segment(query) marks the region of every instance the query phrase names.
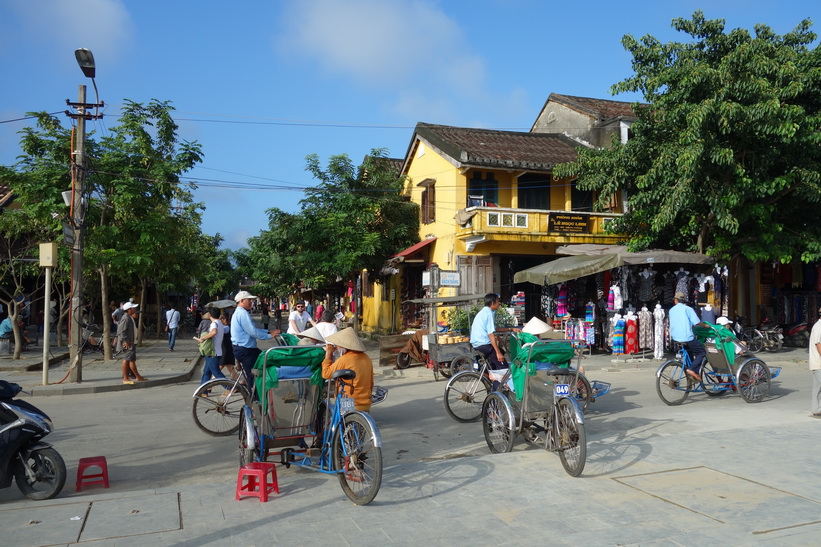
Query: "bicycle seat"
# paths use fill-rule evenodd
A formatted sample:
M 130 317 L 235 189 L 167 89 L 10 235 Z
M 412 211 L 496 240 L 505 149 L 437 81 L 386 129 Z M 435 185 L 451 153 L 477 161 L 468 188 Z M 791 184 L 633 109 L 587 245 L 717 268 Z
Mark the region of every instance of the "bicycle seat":
M 348 369 L 341 369 L 336 371 L 332 375 L 332 379 L 335 380 L 341 378 L 346 380 L 350 380 L 355 379 L 356 375 L 355 371 Z

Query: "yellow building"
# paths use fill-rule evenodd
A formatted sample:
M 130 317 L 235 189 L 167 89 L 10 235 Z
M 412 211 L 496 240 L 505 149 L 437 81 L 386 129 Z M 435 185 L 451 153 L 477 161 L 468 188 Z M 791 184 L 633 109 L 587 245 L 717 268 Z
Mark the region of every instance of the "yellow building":
M 363 331 L 396 332 L 419 324 L 422 310 L 412 305 L 401 306 L 403 301 L 424 296 L 446 296 L 495 292 L 504 300 L 521 291 L 526 294 L 526 316 L 537 315 L 539 304 L 538 286 L 513 283 L 513 273 L 556 258 L 556 246 L 575 243 L 617 244 L 618 237 L 604 233 L 607 223 L 621 212 L 621 201 L 613 200 L 609 212 L 593 212 L 593 192 L 579 190 L 571 180 L 557 179 L 551 174 L 555 165 L 576 160 L 578 147 L 591 146 L 578 139 L 558 134 L 514 132 L 455 127 L 420 123 L 416 127 L 401 170 L 408 179 L 403 193 L 420 206 L 420 243 L 396 255 L 383 272 L 382 283 L 371 283 L 363 278 Z M 431 295 L 422 284 L 422 274 L 434 262 L 443 271 L 459 272 L 461 286 L 440 289 L 437 295 Z

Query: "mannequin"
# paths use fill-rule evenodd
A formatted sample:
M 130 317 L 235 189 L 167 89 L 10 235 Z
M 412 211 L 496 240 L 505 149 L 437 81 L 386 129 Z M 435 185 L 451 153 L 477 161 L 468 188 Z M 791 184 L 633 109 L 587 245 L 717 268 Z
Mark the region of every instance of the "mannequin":
M 663 359 L 664 355 L 664 328 L 665 312 L 662 308 L 660 303 L 657 303 L 653 312 L 654 324 L 654 341 L 653 345 L 654 351 L 654 359 Z
M 638 325 L 639 329 L 639 347 L 643 350 L 653 348 L 653 316 L 645 304 L 638 313 L 639 321 Z
M 716 315 L 714 310 L 709 303 L 702 308 L 701 319 L 704 323 L 716 324 Z
M 633 354 L 638 352 L 638 332 L 637 317 L 632 309 L 630 309 L 625 316 L 625 330 L 624 341 L 625 345 L 624 354 Z
M 616 313 L 613 318 L 614 326 L 613 341 L 612 345 L 613 355 L 624 355 L 625 343 L 624 336 L 626 323 L 620 314 Z

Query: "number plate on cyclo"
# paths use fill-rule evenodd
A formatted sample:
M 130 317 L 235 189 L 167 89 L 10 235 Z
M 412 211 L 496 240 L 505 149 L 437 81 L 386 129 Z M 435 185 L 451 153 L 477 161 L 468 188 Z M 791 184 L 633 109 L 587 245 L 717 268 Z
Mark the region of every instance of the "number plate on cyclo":
M 554 391 L 555 395 L 560 396 L 568 396 L 570 393 L 570 388 L 569 384 L 555 384 Z
M 339 400 L 339 408 L 341 415 L 351 411 L 355 410 L 355 403 L 353 398 L 347 397 L 341 397 Z

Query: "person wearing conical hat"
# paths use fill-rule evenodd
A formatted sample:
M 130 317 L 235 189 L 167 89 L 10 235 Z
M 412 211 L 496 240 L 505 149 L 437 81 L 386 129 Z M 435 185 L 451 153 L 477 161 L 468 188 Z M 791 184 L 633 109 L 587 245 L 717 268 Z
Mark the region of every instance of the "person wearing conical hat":
M 296 336 L 301 339 L 298 344 L 299 346 L 314 345 L 325 345 L 325 339 L 316 326 L 315 326 L 296 334 Z
M 547 332 L 553 330 L 552 327 L 537 317 L 534 316 L 528 321 L 522 329 L 522 333 L 530 334 L 536 337 L 538 337 Z
M 350 395 L 354 400 L 356 410 L 368 412 L 371 406 L 374 381 L 373 376 L 373 362 L 365 352 L 365 348 L 353 328 L 347 328 L 325 338 L 326 344 L 325 348 L 326 354 L 322 364 L 322 377 L 329 380 L 335 371 L 343 369 L 349 369 L 355 372 L 356 376 L 352 381 L 352 386 Z M 344 353 L 333 363 L 333 352 L 338 348 L 345 349 Z

